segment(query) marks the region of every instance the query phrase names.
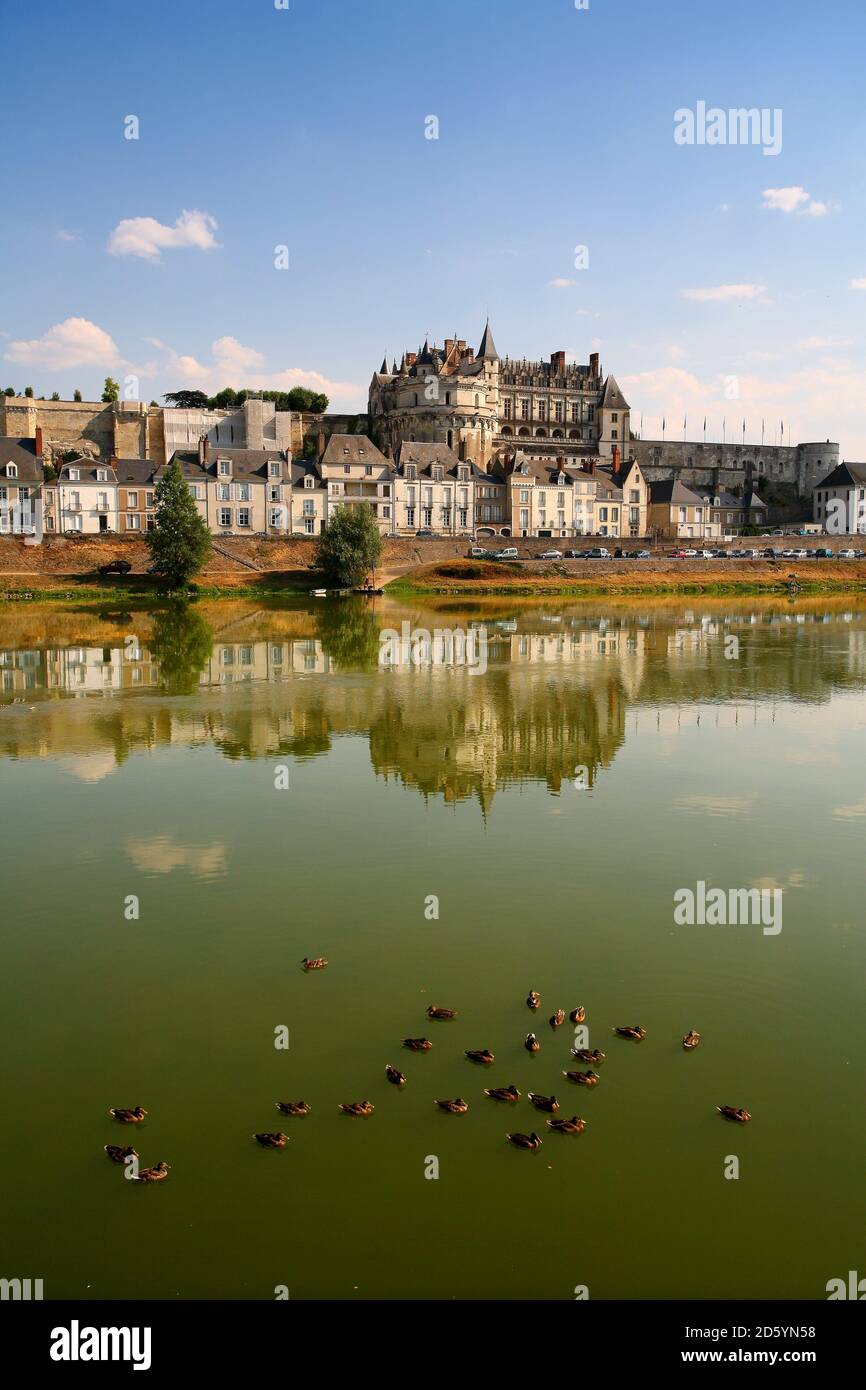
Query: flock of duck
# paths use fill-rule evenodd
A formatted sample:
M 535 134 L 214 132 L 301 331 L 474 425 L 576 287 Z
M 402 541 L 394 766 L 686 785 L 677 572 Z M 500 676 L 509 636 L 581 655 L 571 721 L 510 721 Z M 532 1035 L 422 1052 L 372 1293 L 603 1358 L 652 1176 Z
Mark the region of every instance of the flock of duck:
M 587 1122 L 578 1115 L 567 1118 L 556 1116 L 560 1106 L 556 1096 L 529 1091 L 526 1098 L 536 1110 L 548 1114 L 547 1127 L 551 1132 L 571 1135 L 582 1134 Z M 601 1075 L 594 1068 L 605 1060 L 605 1053 L 599 1049 L 573 1048 L 572 1055 L 581 1062 L 590 1064 L 585 1070 L 565 1069 L 561 1075 L 572 1084 L 591 1088 L 598 1084 Z M 567 1014 L 560 1007 L 548 1018 L 551 1029 L 556 1030 L 568 1020 L 575 1026 L 585 1023 L 587 1010 L 580 1005 Z M 514 1105 L 521 1100 L 521 1092 L 512 1085 L 485 1088 L 483 1094 L 494 1102 Z M 539 1150 L 543 1142 L 539 1134 L 534 1130 L 528 1133 L 513 1130 L 506 1135 L 508 1142 L 521 1149 Z M 252 1136 L 261 1147 L 272 1149 L 284 1149 L 290 1136 L 281 1131 L 261 1131 Z M 139 1124 L 148 1113 L 142 1106 L 127 1109 L 113 1107 L 109 1112 L 116 1121 L 126 1124 Z M 167 1176 L 171 1165 L 161 1161 L 154 1166 L 140 1170 L 133 1176 L 138 1182 L 158 1182 Z M 369 1117 L 376 1109 L 369 1100 L 342 1102 L 338 1107 L 342 1113 L 355 1117 Z M 305 1101 L 276 1101 L 276 1109 L 285 1116 L 299 1118 L 310 1114 L 311 1106 Z M 126 1164 L 138 1158 L 137 1150 L 130 1146 L 105 1145 L 105 1152 L 113 1162 Z M 466 1114 L 469 1102 L 460 1096 L 434 1100 L 435 1107 L 448 1114 Z M 724 1105 L 714 1107 L 725 1119 L 741 1124 L 751 1121 L 751 1113 L 739 1107 Z M 639 1025 L 613 1027 L 613 1035 L 640 1043 L 647 1037 L 646 1029 Z M 477 1066 L 491 1066 L 496 1058 L 489 1048 L 464 1050 L 466 1059 Z M 430 1004 L 425 1013 L 429 1021 L 450 1021 L 457 1017 L 457 1010 Z M 411 1052 L 427 1052 L 434 1046 L 428 1037 L 405 1037 L 401 1045 Z M 386 1079 L 398 1088 L 406 1084 L 406 1075 L 389 1062 L 385 1067 Z M 691 1028 L 681 1039 L 684 1051 L 692 1051 L 700 1045 L 701 1034 Z M 328 961 L 325 957 L 305 958 L 301 964 L 305 972 L 327 968 Z M 540 1052 L 541 1044 L 535 1032 L 529 1032 L 524 1041 L 525 1050 L 533 1054 Z M 531 989 L 526 1000 L 527 1007 L 534 1012 L 541 1008 L 541 998 L 537 991 Z

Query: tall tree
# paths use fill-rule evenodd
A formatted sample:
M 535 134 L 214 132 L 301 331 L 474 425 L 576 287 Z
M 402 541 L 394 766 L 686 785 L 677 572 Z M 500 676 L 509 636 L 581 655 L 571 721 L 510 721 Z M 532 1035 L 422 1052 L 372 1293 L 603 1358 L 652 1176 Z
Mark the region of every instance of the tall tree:
M 383 547 L 382 538 L 371 510 L 367 505 L 340 505 L 323 530 L 317 544 L 314 563 L 330 581 L 345 587 L 356 587 L 368 576 L 380 558 Z
M 107 403 L 119 401 L 119 383 L 110 377 L 106 377 L 103 392 L 101 398 L 102 402 Z
M 197 390 L 180 390 L 180 391 L 164 393 L 164 399 L 169 405 L 180 408 L 192 409 L 199 408 L 206 408 L 209 403 L 208 397 L 204 392 Z
M 156 515 L 154 527 L 146 536 L 154 572 L 158 574 L 166 588 L 173 592 L 186 588 L 193 576 L 199 572 L 211 554 L 212 546 L 210 533 L 204 520 L 199 514 L 178 461 L 174 459 L 156 489 Z

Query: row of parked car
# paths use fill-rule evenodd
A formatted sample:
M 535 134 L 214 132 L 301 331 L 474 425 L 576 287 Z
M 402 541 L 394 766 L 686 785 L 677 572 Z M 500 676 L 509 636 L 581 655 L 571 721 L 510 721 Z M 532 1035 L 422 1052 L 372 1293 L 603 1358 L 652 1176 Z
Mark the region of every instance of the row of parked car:
M 565 558 L 585 560 L 608 559 L 648 560 L 653 558 L 698 559 L 706 560 L 749 559 L 801 560 L 807 559 L 857 559 L 866 558 L 866 552 L 858 549 L 845 549 L 835 553 L 829 548 L 810 549 L 769 547 L 764 549 L 753 548 L 731 549 L 678 549 L 671 552 L 616 549 L 612 552 L 606 548 L 597 547 L 585 550 L 548 550 L 536 556 L 528 555 L 522 557 L 528 560 L 557 561 Z M 515 561 L 520 558 L 516 546 L 495 550 L 474 546 L 469 551 L 469 558 L 508 561 Z

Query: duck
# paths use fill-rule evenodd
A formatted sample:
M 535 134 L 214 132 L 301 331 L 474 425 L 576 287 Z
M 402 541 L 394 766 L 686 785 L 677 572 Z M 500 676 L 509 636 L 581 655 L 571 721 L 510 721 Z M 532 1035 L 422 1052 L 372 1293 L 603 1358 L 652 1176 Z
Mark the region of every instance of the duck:
M 540 1007 L 541 999 L 540 994 L 534 990 L 530 990 L 526 1002 L 527 1006 L 532 1010 L 536 1010 Z
M 582 1133 L 586 1125 L 586 1121 L 582 1118 L 578 1116 L 574 1116 L 569 1119 L 563 1118 L 551 1118 L 547 1120 L 547 1126 L 551 1131 L 569 1134 L 578 1134 Z
M 170 1169 L 170 1165 L 163 1161 L 159 1161 L 155 1166 L 141 1169 L 134 1180 L 147 1183 L 158 1182 L 166 1178 Z
M 116 1163 L 123 1163 L 130 1159 L 139 1157 L 138 1153 L 132 1146 L 124 1147 L 108 1144 L 104 1146 L 104 1151 L 111 1160 Z
M 434 1101 L 435 1106 L 447 1113 L 454 1114 L 462 1114 L 467 1112 L 469 1107 L 468 1102 L 459 1097 L 455 1099 L 441 1099 Z
M 528 1092 L 527 1097 L 531 1104 L 540 1110 L 554 1113 L 558 1110 L 559 1106 L 558 1102 L 555 1096 L 547 1096 L 538 1093 Z
M 526 1038 L 524 1043 L 525 1049 L 531 1053 L 537 1053 L 540 1049 L 540 1043 L 534 1033 L 529 1033 Z
M 413 1051 L 427 1051 L 431 1049 L 433 1045 L 431 1041 L 423 1037 L 421 1038 L 404 1038 L 401 1042 L 403 1047 Z
M 320 970 L 326 968 L 329 962 L 327 958 L 321 957 L 310 958 L 304 957 L 302 963 L 302 967 L 305 971 Z
M 566 1016 L 564 1010 L 560 1008 L 556 1010 L 554 1014 L 550 1016 L 549 1023 L 551 1028 L 555 1029 L 561 1026 L 564 1022 Z
M 580 1024 L 584 1022 L 586 1017 L 586 1011 L 583 1006 L 579 1006 L 569 1012 L 569 1019 L 572 1024 Z
M 305 1116 L 310 1113 L 311 1107 L 307 1102 L 301 1100 L 297 1102 L 283 1101 L 279 1101 L 275 1103 L 275 1107 L 283 1114 L 290 1116 L 298 1117 Z
M 457 1017 L 457 1011 L 452 1009 L 433 1005 L 430 1005 L 427 1010 L 427 1017 L 432 1020 L 451 1020 Z
M 124 1108 L 114 1107 L 109 1109 L 110 1115 L 116 1120 L 122 1123 L 141 1123 L 149 1111 L 138 1105 L 132 1108 Z
M 262 1147 L 278 1149 L 283 1149 L 288 1141 L 288 1136 L 282 1132 L 262 1132 L 256 1133 L 252 1136 Z
M 746 1123 L 750 1121 L 752 1117 L 749 1111 L 739 1108 L 725 1105 L 716 1107 L 717 1112 L 727 1119 L 740 1123 Z
M 487 1048 L 479 1050 L 466 1050 L 464 1054 L 470 1061 L 484 1065 L 491 1065 L 495 1059 L 494 1054 Z
M 576 1084 L 587 1086 L 595 1086 L 600 1079 L 598 1073 L 590 1069 L 584 1072 L 576 1071 L 563 1071 L 562 1075 L 570 1081 Z
M 512 1103 L 519 1101 L 520 1097 L 520 1093 L 517 1087 L 513 1084 L 505 1087 L 491 1088 L 485 1089 L 484 1094 L 489 1097 L 497 1101 Z
M 572 1055 L 579 1060 L 589 1063 L 597 1064 L 605 1059 L 605 1053 L 598 1049 L 572 1049 Z
M 339 1104 L 339 1108 L 343 1113 L 354 1116 L 368 1116 L 372 1114 L 374 1109 L 373 1104 L 368 1101 L 360 1101 L 362 1102 L 344 1103 Z
M 612 1030 L 619 1036 L 636 1040 L 644 1040 L 646 1036 L 646 1029 L 638 1025 L 632 1026 L 616 1027 Z
M 682 1045 L 685 1050 L 692 1050 L 700 1045 L 701 1036 L 698 1032 L 692 1029 L 682 1039 Z
M 511 1144 L 517 1147 L 530 1150 L 538 1150 L 542 1144 L 542 1140 L 534 1131 L 529 1135 L 519 1132 L 509 1133 L 506 1137 Z
M 385 1073 L 387 1080 L 396 1086 L 401 1087 L 405 1084 L 406 1079 L 405 1075 L 396 1068 L 390 1064 L 386 1064 L 385 1069 Z

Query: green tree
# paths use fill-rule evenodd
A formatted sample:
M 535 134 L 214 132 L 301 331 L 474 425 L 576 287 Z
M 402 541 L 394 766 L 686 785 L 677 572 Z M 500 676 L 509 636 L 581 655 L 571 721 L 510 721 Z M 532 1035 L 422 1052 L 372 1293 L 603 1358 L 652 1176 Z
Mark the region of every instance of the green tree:
M 171 592 L 186 588 L 193 576 L 199 572 L 211 554 L 212 547 L 210 533 L 204 520 L 199 514 L 178 462 L 174 460 L 156 488 L 156 516 L 153 528 L 146 536 L 154 572 L 159 575 L 165 587 Z
M 6 397 L 15 397 L 15 388 L 8 385 L 5 389 L 4 393 Z
M 60 394 L 56 391 L 52 393 L 51 398 L 52 401 L 60 401 Z
M 340 505 L 322 532 L 317 544 L 314 563 L 330 581 L 344 587 L 355 587 L 370 574 L 381 555 L 383 542 L 370 507 L 363 505 Z
M 34 388 L 31 386 L 26 386 L 24 392 L 24 396 L 27 398 L 34 398 Z
M 103 392 L 101 398 L 103 403 L 115 402 L 119 400 L 119 383 L 110 377 L 106 377 Z
M 174 602 L 166 609 L 157 613 L 154 620 L 153 634 L 149 644 L 149 652 L 158 665 L 160 688 L 172 695 L 193 694 L 198 687 L 200 675 L 211 655 L 213 644 L 213 630 L 200 614 L 185 603 Z
M 204 392 L 197 390 L 180 390 L 180 391 L 164 393 L 164 399 L 169 405 L 184 409 L 206 408 L 208 404 L 208 397 Z
M 73 393 L 73 401 L 78 402 L 82 402 L 82 394 L 80 390 L 76 388 Z

